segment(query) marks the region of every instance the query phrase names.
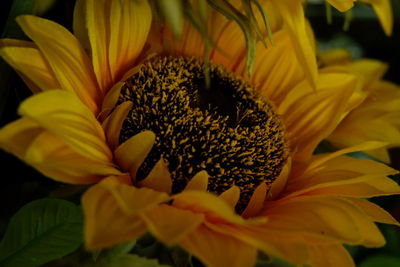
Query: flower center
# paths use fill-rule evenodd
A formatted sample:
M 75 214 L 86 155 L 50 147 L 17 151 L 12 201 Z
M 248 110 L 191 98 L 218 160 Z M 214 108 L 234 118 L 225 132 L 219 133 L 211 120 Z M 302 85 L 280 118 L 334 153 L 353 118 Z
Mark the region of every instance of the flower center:
M 172 192 L 177 193 L 183 190 L 196 173 L 206 170 L 209 175 L 208 191 L 220 194 L 235 185 L 239 187 L 241 192 L 240 199 L 236 208 L 240 212 L 248 203 L 256 187 L 262 183 L 267 183 L 268 189 L 280 173 L 286 161 L 288 153 L 284 131 L 280 119 L 269 102 L 260 98 L 251 86 L 222 67 L 211 64 L 209 70 L 210 86 L 206 87 L 203 62 L 197 59 L 185 57 L 155 57 L 140 65 L 138 72 L 130 77 L 122 88 L 118 103 L 131 100 L 134 104 L 123 124 L 120 136 L 120 143 L 144 130 L 152 130 L 156 135 L 156 141 L 154 146 L 137 173 L 137 180 L 144 179 L 159 160 L 163 158 L 167 161 L 173 182 Z

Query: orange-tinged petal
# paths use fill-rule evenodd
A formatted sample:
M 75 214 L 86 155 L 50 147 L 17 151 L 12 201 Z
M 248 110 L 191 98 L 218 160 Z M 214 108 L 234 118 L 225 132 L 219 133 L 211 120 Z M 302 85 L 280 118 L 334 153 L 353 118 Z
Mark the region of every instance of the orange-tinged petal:
M 126 118 L 132 106 L 132 102 L 128 101 L 117 106 L 115 109 L 108 118 L 104 121 L 102 125 L 104 129 L 106 135 L 107 141 L 110 147 L 110 148 L 114 150 L 119 144 L 120 130 L 121 132 L 122 125 Z
M 379 19 L 381 25 L 384 30 L 385 34 L 389 36 L 392 34 L 393 26 L 393 13 L 390 0 L 362 0 L 360 1 L 365 2 L 371 4 L 373 8 Z
M 349 198 L 348 200 L 354 203 L 355 204 L 364 211 L 364 213 L 368 215 L 370 219 L 371 219 L 376 222 L 395 225 L 400 226 L 400 223 L 393 218 L 389 213 L 377 205 L 368 201 L 368 200 L 363 199 Z
M 101 249 L 107 247 L 134 240 L 141 236 L 147 231 L 147 227 L 140 217 L 135 214 L 126 214 L 122 209 L 119 204 L 108 189 L 99 184 L 90 188 L 82 197 L 82 204 L 85 216 L 84 233 L 86 247 L 91 250 Z
M 302 80 L 304 79 L 304 74 L 303 67 L 299 62 L 293 49 L 293 45 L 287 30 L 281 30 L 273 35 L 273 38 L 275 43 L 273 46 L 266 48 L 260 43 L 257 44 L 256 51 L 256 57 L 254 63 L 254 69 L 252 75 L 249 77 L 251 82 L 260 93 L 265 96 L 274 103 L 280 103 L 284 97 L 293 88 Z M 245 60 L 239 68 L 244 75 L 246 70 Z M 309 90 L 312 91 L 311 87 Z
M 311 266 L 332 267 L 355 267 L 355 264 L 351 256 L 347 250 L 340 244 L 327 244 L 325 245 L 312 246 L 310 250 L 310 258 L 311 256 L 310 262 Z
M 234 208 L 238 201 L 240 196 L 240 189 L 239 187 L 234 185 L 235 186 L 233 186 L 219 195 L 219 197 L 225 201 L 226 201 L 227 204 L 233 208 Z
M 300 83 L 297 88 L 292 89 L 283 101 L 278 107 L 278 113 L 283 114 L 283 118 L 289 137 L 289 141 L 295 152 L 294 157 L 295 160 L 304 160 L 308 158 L 314 150 L 317 145 L 333 131 L 340 121 L 345 110 L 345 104 L 349 99 L 354 90 L 355 80 L 353 75 L 343 74 L 320 74 L 318 81 L 318 88 L 316 92 L 309 92 L 306 82 Z
M 246 64 L 246 41 L 243 34 L 242 30 L 236 22 L 231 20 L 231 21 L 225 23 L 223 29 L 217 37 L 216 35 L 215 43 L 216 47 L 210 57 L 212 61 L 218 64 L 221 64 L 231 71 L 234 72 L 240 63 Z M 247 65 L 246 70 L 247 72 Z
M 172 186 L 172 181 L 170 173 L 168 168 L 167 161 L 161 158 L 156 164 L 145 179 L 138 182 L 138 186 L 143 187 L 145 187 L 153 189 L 157 191 L 164 192 L 168 194 L 171 192 Z
M 56 89 L 60 88 L 60 84 L 59 84 L 47 62 L 40 51 L 36 48 L 32 47 L 24 47 L 6 46 L 0 48 L 0 54 L 6 62 L 12 66 L 16 70 L 24 75 L 42 90 Z
M 137 170 L 143 162 L 148 154 L 152 148 L 156 138 L 154 133 L 150 131 L 145 131 L 133 136 L 119 146 L 114 152 L 115 158 L 122 170 L 126 171 L 130 171 L 133 179 L 135 180 Z
M 208 175 L 207 171 L 204 170 L 199 172 L 186 184 L 185 190 L 192 190 L 207 191 L 209 175 Z
M 219 198 L 219 197 L 207 192 L 198 191 L 190 190 L 183 191 L 183 192 L 173 196 L 173 206 L 178 208 L 192 211 L 192 212 L 205 214 L 208 221 L 213 222 L 229 222 L 238 224 L 242 224 L 244 222 L 243 218 L 236 214 L 235 213 L 231 206 L 228 205 L 224 200 Z
M 201 226 L 195 231 L 191 233 L 183 240 L 179 243 L 183 248 L 197 257 L 201 260 L 208 266 L 218 267 L 219 266 L 233 266 L 231 267 L 254 266 L 257 254 L 257 249 L 238 240 L 232 237 L 215 232 L 204 226 Z
M 75 93 L 89 108 L 93 113 L 98 113 L 100 101 L 102 96 L 98 88 L 90 62 L 84 50 L 77 39 L 63 27 L 51 21 L 30 15 L 24 15 L 17 18 L 18 23 L 26 34 L 35 42 L 46 59 L 59 83 L 61 88 Z
M 127 69 L 133 66 L 136 59 L 141 52 L 146 41 L 152 20 L 152 12 L 148 1 L 142 0 L 137 1 L 125 0 L 111 1 L 110 20 L 110 24 L 109 51 L 108 51 L 110 71 L 114 81 L 119 80 Z
M 313 88 L 316 88 L 317 80 L 317 68 L 316 57 L 314 57 L 315 53 L 312 42 L 309 37 L 304 15 L 303 7 L 301 1 L 285 0 L 281 0 L 272 2 L 276 5 L 276 7 L 280 12 L 285 23 L 288 29 L 299 61 L 303 65 L 305 74 L 308 81 Z
M 141 218 L 145 221 L 150 232 L 161 241 L 168 245 L 172 245 L 175 244 L 185 237 L 190 233 L 196 229 L 204 220 L 204 215 L 200 214 L 196 214 L 192 212 L 184 210 L 181 210 L 169 205 L 163 204 L 150 209 L 146 212 L 141 215 Z
M 255 190 L 247 206 L 241 215 L 246 218 L 250 217 L 255 215 L 263 208 L 265 199 L 266 199 L 267 193 L 267 186 L 265 183 L 261 183 Z
M 88 108 L 73 94 L 67 91 L 61 90 L 51 90 L 29 98 L 20 105 L 18 112 L 22 115 L 35 121 L 42 127 L 46 129 L 61 139 L 73 149 L 80 154 L 86 157 L 105 162 L 109 162 L 112 158 L 112 154 L 105 142 L 105 138 L 103 130 L 101 126 Z

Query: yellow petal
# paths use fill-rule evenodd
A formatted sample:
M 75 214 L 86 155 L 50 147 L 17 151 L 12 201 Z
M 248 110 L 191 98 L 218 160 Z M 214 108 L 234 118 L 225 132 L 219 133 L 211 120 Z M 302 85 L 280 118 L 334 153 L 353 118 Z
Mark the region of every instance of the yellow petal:
M 373 161 L 365 159 L 358 159 L 345 156 L 338 156 L 345 151 L 351 152 L 355 147 L 324 155 L 317 155 L 312 157 L 309 163 L 299 166 L 295 165 L 290 178 L 288 180 L 284 194 L 290 196 L 305 194 L 325 194 L 342 195 L 347 196 L 352 193 L 358 196 L 364 192 L 364 194 L 370 194 L 374 191 L 377 195 L 393 193 L 399 190 L 398 186 L 394 186 L 386 176 L 397 173 L 397 171 L 383 164 Z M 358 148 L 363 148 L 361 144 Z M 336 154 L 334 158 L 331 154 Z
M 267 199 L 269 200 L 274 199 L 279 196 L 279 195 L 283 190 L 285 188 L 291 171 L 292 161 L 291 157 L 290 156 L 287 160 L 287 161 L 283 167 L 281 172 L 274 182 L 273 182 L 269 191 L 268 192 Z
M 308 92 L 307 84 L 303 82 L 289 92 L 285 99 L 278 107 L 278 113 L 282 114 L 289 137 L 292 148 L 295 152 L 294 157 L 295 160 L 304 160 L 308 158 L 314 150 L 317 145 L 333 131 L 340 121 L 345 110 L 345 105 L 353 92 L 355 84 L 355 80 L 353 75 L 343 74 L 320 74 L 318 80 L 318 87 L 317 92 Z
M 141 212 L 160 203 L 165 202 L 169 200 L 169 196 L 164 193 L 155 191 L 151 189 L 145 188 L 137 188 L 131 185 L 125 183 L 126 179 L 126 175 L 122 177 L 120 176 L 114 176 L 104 180 L 99 184 L 104 188 L 108 190 L 110 194 L 114 197 L 117 202 L 122 210 L 127 214 L 136 214 Z
M 86 157 L 95 159 L 100 161 L 109 162 L 112 158 L 112 154 L 105 142 L 105 138 L 103 130 L 96 119 L 87 107 L 80 102 L 76 96 L 69 92 L 61 90 L 51 90 L 29 98 L 20 105 L 18 112 L 22 115 L 35 121 L 41 126 L 60 138 L 73 149 L 80 154 Z
M 152 20 L 152 12 L 148 1 L 142 0 L 137 1 L 125 0 L 111 1 L 110 19 L 109 60 L 110 70 L 114 81 L 118 80 L 130 67 L 134 66 L 134 63 L 138 56 L 141 52 L 146 40 Z
M 378 245 L 382 245 L 383 239 L 379 231 L 372 221 L 368 220 L 363 212 L 357 207 L 346 200 L 335 197 L 321 197 L 298 197 L 290 200 L 282 201 L 272 204 L 266 205 L 266 210 L 262 212 L 269 218 L 267 225 L 271 227 L 285 231 L 297 231 L 311 234 L 332 240 L 338 242 L 352 244 L 363 244 L 371 246 Z
M 150 131 L 144 131 L 140 133 L 133 136 L 119 146 L 114 152 L 115 158 L 122 170 L 126 171 L 130 171 L 133 179 L 135 180 L 137 170 L 143 162 L 148 154 L 152 148 L 156 138 L 154 133 Z
M 87 26 L 86 21 L 87 20 L 86 15 L 87 17 L 86 10 L 86 0 L 77 0 L 75 4 L 74 12 L 73 17 L 73 30 L 74 34 L 76 37 L 80 42 L 85 49 L 89 50 L 90 48 Z
M 332 65 L 341 65 L 346 64 L 350 62 L 352 57 L 351 52 L 345 49 L 332 49 L 327 51 L 321 52 L 318 53 L 318 60 L 319 64 L 323 66 Z
M 309 168 L 316 168 L 323 165 L 325 163 L 339 156 L 347 154 L 354 152 L 367 151 L 383 147 L 387 145 L 388 144 L 384 142 L 374 141 L 367 141 L 369 142 L 365 142 L 345 148 L 339 150 L 331 153 L 327 153 L 314 156 L 313 157 L 309 164 Z
M 358 0 L 327 0 L 330 4 L 340 11 L 343 12 L 344 12 L 350 9 L 354 6 L 354 2 Z
M 168 194 L 171 192 L 172 186 L 172 181 L 170 173 L 168 167 L 167 162 L 163 159 L 161 158 L 156 164 L 145 179 L 138 182 L 139 187 L 145 187 L 153 189 L 160 192 L 164 192 Z
M 306 77 L 312 88 L 316 88 L 317 80 L 317 66 L 315 52 L 312 44 L 308 34 L 305 20 L 303 7 L 301 1 L 283 0 L 279 1 L 273 1 L 277 8 L 280 12 L 287 27 L 290 33 L 291 37 L 299 62 L 304 66 L 304 70 Z
M 239 187 L 234 185 L 235 186 L 233 186 L 218 196 L 225 201 L 226 201 L 227 204 L 233 208 L 234 208 L 238 201 L 240 196 L 240 189 Z
M 205 224 L 211 229 L 216 232 L 236 238 L 249 245 L 256 247 L 268 255 L 279 258 L 292 262 L 299 266 L 303 265 L 307 262 L 309 255 L 309 245 L 302 235 L 305 233 L 300 234 L 293 232 L 286 232 L 271 228 L 267 224 L 255 225 L 243 225 L 243 226 L 228 224 L 214 224 L 206 222 Z
M 117 103 L 119 98 L 122 86 L 126 83 L 123 82 L 119 82 L 115 84 L 114 85 L 110 90 L 109 90 L 104 98 L 102 105 L 102 111 L 100 115 L 101 116 L 100 120 L 102 121 L 104 117 L 107 117 L 112 110 L 113 110 Z
M 38 124 L 31 120 L 26 118 L 21 118 L 4 126 L 0 131 L 0 144 L 1 148 L 23 160 L 25 160 L 26 151 L 29 147 L 32 141 L 44 131 Z
M 147 231 L 147 227 L 137 214 L 126 214 L 121 208 L 119 204 L 111 193 L 104 187 L 100 183 L 90 188 L 82 197 L 82 202 L 85 218 L 84 231 L 85 245 L 88 249 L 93 250 L 101 249 L 122 243 L 135 240 Z
M 209 175 L 208 175 L 207 171 L 204 170 L 199 172 L 186 184 L 185 190 L 192 190 L 207 191 Z
M 257 44 L 256 51 L 256 57 L 254 63 L 254 69 L 253 73 L 250 77 L 251 82 L 260 93 L 265 96 L 274 103 L 280 103 L 284 97 L 291 90 L 302 80 L 304 79 L 304 67 L 299 62 L 296 56 L 290 36 L 287 30 L 281 30 L 273 35 L 275 45 L 267 48 L 266 48 L 260 43 Z M 239 69 L 241 69 L 244 75 L 246 68 L 245 64 L 242 64 Z M 311 87 L 309 90 L 312 91 Z
M 200 191 L 188 190 L 173 196 L 173 206 L 182 209 L 189 210 L 196 213 L 204 213 L 208 221 L 213 222 L 230 222 L 240 224 L 244 222 L 243 218 L 238 215 L 234 213 L 234 211 L 225 201 L 210 193 Z
M 395 219 L 386 211 L 375 204 L 372 203 L 367 200 L 363 199 L 348 198 L 350 199 L 347 199 L 355 204 L 365 212 L 369 217 L 371 219 L 376 222 L 395 225 L 400 226 L 400 223 Z
M 126 118 L 132 106 L 132 102 L 128 101 L 117 106 L 110 116 L 104 121 L 102 125 L 104 129 L 106 135 L 107 141 L 111 149 L 113 149 L 113 150 L 118 146 L 119 142 L 120 133 L 122 126 L 122 125 Z
M 103 92 L 110 88 L 113 82 L 108 59 L 108 54 L 110 35 L 110 10 L 112 1 L 102 0 L 88 0 L 84 1 L 86 5 L 84 9 L 86 16 L 86 24 L 88 37 L 90 44 L 90 49 L 93 67 L 98 84 Z
M 42 90 L 57 89 L 61 87 L 54 75 L 47 62 L 44 58 L 42 54 L 37 48 L 31 47 L 24 47 L 7 46 L 0 48 L 0 54 L 6 62 L 12 66 L 16 70 L 24 75 Z
M 171 245 L 175 244 L 185 237 L 194 230 L 203 222 L 204 218 L 203 214 L 196 214 L 189 211 L 181 210 L 169 205 L 160 205 L 148 210 L 140 216 L 145 221 L 150 232 L 158 239 L 167 245 Z
M 360 1 L 365 2 L 371 4 L 373 8 L 379 19 L 381 25 L 384 30 L 385 34 L 389 36 L 392 34 L 393 26 L 393 13 L 390 0 L 362 0 Z
M 111 162 L 103 162 L 84 157 L 70 149 L 64 142 L 49 132 L 43 132 L 30 144 L 25 154 L 24 160 L 29 164 L 33 166 L 44 174 L 58 181 L 76 184 L 88 184 L 98 182 L 103 178 L 112 175 L 117 175 L 121 174 Z
M 246 64 L 246 41 L 242 31 L 238 24 L 232 20 L 225 23 L 223 32 L 222 30 L 219 35 L 215 37 L 215 46 L 221 50 L 214 49 L 210 57 L 213 62 L 224 65 L 228 69 L 234 72 L 240 63 Z M 245 68 L 247 72 L 247 65 Z M 214 33 L 216 31 L 213 29 Z
M 313 266 L 336 267 L 340 266 L 341 267 L 355 267 L 355 264 L 351 256 L 348 251 L 344 248 L 342 244 L 327 244 L 325 245 L 311 246 L 310 256 L 311 254 L 310 264 Z
M 257 187 L 252 196 L 245 210 L 243 211 L 242 216 L 245 218 L 249 217 L 254 216 L 263 208 L 265 199 L 266 199 L 267 193 L 267 186 L 264 182 L 257 186 Z
M 99 110 L 99 106 L 101 98 L 101 94 L 98 88 L 90 62 L 83 48 L 75 37 L 63 27 L 51 21 L 30 15 L 18 16 L 17 21 L 27 36 L 31 38 L 37 45 L 49 64 L 62 89 L 74 92 L 89 108 L 92 112 L 97 113 Z
M 189 234 L 185 239 L 180 242 L 180 245 L 186 250 L 197 257 L 207 265 L 212 267 L 225 266 L 239 267 L 246 266 L 253 266 L 255 263 L 257 252 L 256 248 L 248 245 L 232 237 L 211 231 L 208 227 L 201 226 L 195 231 Z

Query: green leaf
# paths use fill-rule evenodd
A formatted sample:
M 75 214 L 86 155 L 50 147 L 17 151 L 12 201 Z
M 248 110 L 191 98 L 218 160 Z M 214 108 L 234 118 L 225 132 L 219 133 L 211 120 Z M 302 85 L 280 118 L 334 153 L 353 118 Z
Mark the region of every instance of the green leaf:
M 163 13 L 172 30 L 173 33 L 176 38 L 180 37 L 181 33 L 182 33 L 183 23 L 184 18 L 183 13 L 182 3 L 181 0 L 168 0 L 170 1 L 163 0 L 165 1 L 160 1 L 158 2 Z
M 4 237 L 0 244 L 0 266 L 7 267 L 18 267 L 22 266 L 27 267 L 41 265 L 52 260 L 60 258 L 76 250 L 82 243 L 82 225 L 83 221 L 81 209 L 72 203 L 64 200 L 56 199 L 41 199 L 29 203 L 20 209 L 11 219 Z
M 379 266 L 390 267 L 396 267 L 400 266 L 400 258 L 391 256 L 389 256 L 382 254 L 378 254 L 367 258 L 361 262 L 358 266 L 359 267 L 375 267 Z
M 107 263 L 102 263 L 95 266 L 104 267 L 119 267 L 123 266 L 136 267 L 168 267 L 168 265 L 162 265 L 155 259 L 149 259 L 132 254 L 127 254 L 116 258 L 113 262 Z

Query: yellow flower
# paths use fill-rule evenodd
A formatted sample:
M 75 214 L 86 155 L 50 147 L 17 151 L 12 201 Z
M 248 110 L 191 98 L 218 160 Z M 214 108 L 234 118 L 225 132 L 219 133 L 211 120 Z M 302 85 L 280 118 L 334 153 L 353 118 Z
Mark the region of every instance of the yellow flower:
M 356 74 L 359 78 L 360 84 L 359 89 L 353 96 L 355 108 L 350 112 L 328 138 L 331 143 L 338 147 L 347 147 L 368 140 L 373 140 L 386 142 L 388 147 L 400 146 L 400 122 L 398 114 L 400 114 L 400 90 L 399 86 L 381 79 L 387 68 L 386 64 L 376 60 L 368 59 L 363 59 L 352 61 L 348 52 L 344 50 L 333 50 L 320 54 L 320 60 L 323 65 L 322 71 L 332 71 Z M 384 162 L 389 163 L 390 159 L 386 148 L 383 147 L 372 151 L 368 151 L 368 154 Z
M 367 142 L 327 154 L 311 155 L 319 142 L 329 136 L 349 111 L 357 83 L 357 75 L 335 72 L 315 73 L 315 91 L 306 78 L 309 70 L 303 67 L 304 59 L 299 55 L 300 43 L 293 43 L 293 29 L 277 20 L 274 29 L 275 46 L 265 50 L 262 44 L 258 44 L 253 76 L 246 78 L 245 43 L 238 25 L 213 12 L 209 14 L 210 34 L 216 44 L 210 55 L 210 88 L 204 86 L 201 37 L 192 27 L 185 25 L 182 40 L 176 41 L 168 30 L 151 24 L 151 11 L 147 1 L 109 1 L 87 0 L 77 2 L 74 19 L 75 36 L 56 23 L 33 16 L 20 16 L 17 21 L 33 42 L 2 40 L 0 54 L 21 76 L 36 94 L 23 102 L 18 111 L 22 118 L 0 129 L 0 146 L 23 160 L 47 176 L 58 181 L 77 184 L 95 184 L 83 195 L 82 202 L 85 215 L 85 244 L 88 249 L 95 250 L 134 240 L 148 232 L 167 245 L 179 245 L 209 266 L 253 266 L 258 250 L 300 265 L 325 266 L 355 266 L 343 244 L 377 247 L 385 242 L 374 222 L 398 224 L 389 214 L 363 198 L 400 193 L 399 186 L 386 176 L 397 172 L 378 162 L 348 157 L 346 153 L 375 149 L 385 145 L 379 142 Z
M 393 28 L 393 17 L 391 4 L 391 0 L 358 0 L 361 2 L 366 3 L 372 6 L 386 35 L 391 35 Z M 340 11 L 343 12 L 347 11 L 352 8 L 354 4 L 357 0 L 325 0 L 330 4 Z

